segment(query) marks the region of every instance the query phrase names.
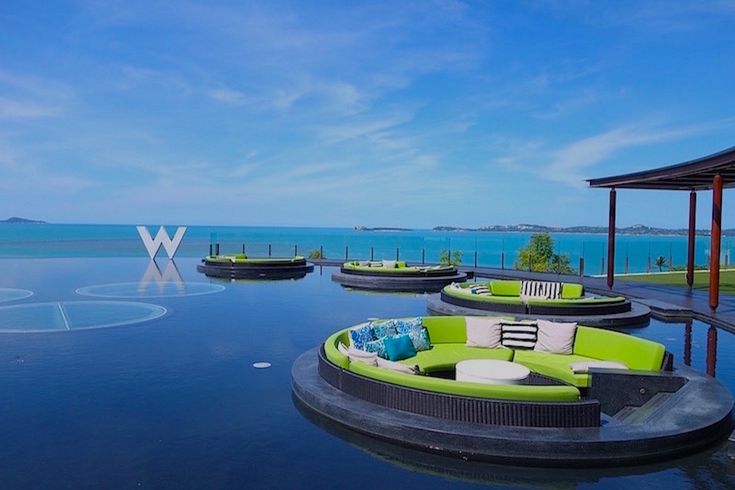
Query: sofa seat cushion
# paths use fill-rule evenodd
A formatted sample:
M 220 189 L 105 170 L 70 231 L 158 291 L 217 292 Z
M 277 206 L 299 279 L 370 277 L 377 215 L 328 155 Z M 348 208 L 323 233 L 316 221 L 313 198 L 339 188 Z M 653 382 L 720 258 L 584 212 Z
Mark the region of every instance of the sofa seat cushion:
M 598 360 L 587 357 L 573 354 L 568 355 L 558 354 L 554 354 L 529 350 L 516 350 L 513 361 L 527 367 L 531 370 L 539 374 L 555 378 L 578 387 L 589 387 L 591 377 L 587 374 L 576 374 L 572 371 L 571 364 L 578 362 L 588 362 Z
M 459 361 L 470 359 L 490 359 L 511 361 L 513 354 L 513 350 L 502 348 L 484 348 L 468 347 L 463 344 L 434 344 L 430 350 L 422 351 L 418 352 L 416 356 L 399 361 L 410 366 L 418 365 L 422 371 L 428 372 L 453 369 Z
M 546 386 L 489 384 L 464 382 L 428 376 L 414 375 L 360 363 L 351 363 L 349 369 L 353 373 L 383 382 L 423 390 L 448 394 L 489 399 L 554 402 L 575 402 L 580 400 L 580 393 L 578 389 L 572 386 Z

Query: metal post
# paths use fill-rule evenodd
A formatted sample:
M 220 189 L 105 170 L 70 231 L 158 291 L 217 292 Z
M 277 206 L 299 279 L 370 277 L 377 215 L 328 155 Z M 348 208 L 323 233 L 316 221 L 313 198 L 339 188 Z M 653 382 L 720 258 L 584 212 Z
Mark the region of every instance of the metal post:
M 243 243 L 242 246 L 242 254 L 245 254 L 245 243 Z
M 689 218 L 688 239 L 687 262 L 687 271 L 686 276 L 687 284 L 690 289 L 693 287 L 694 277 L 695 245 L 696 223 L 696 203 L 697 197 L 696 193 L 693 189 L 690 193 Z
M 399 259 L 399 249 L 397 246 L 396 251 L 396 261 L 400 260 Z
M 372 246 L 370 249 L 370 260 L 373 261 L 374 259 L 374 249 Z
M 477 268 L 477 264 L 478 254 L 476 249 L 474 252 L 474 267 L 475 269 Z
M 324 245 L 320 245 L 320 256 L 319 256 L 322 260 L 324 259 L 323 246 Z
M 425 248 L 422 248 L 422 257 L 421 262 L 423 266 L 425 263 Z
M 219 256 L 220 254 L 220 245 L 218 242 L 215 247 L 215 255 Z
M 580 256 L 579 261 L 579 273 L 580 277 L 583 277 L 584 275 L 584 270 L 585 260 L 583 256 Z
M 610 189 L 609 206 L 609 216 L 608 239 L 608 257 L 607 280 L 607 284 L 609 288 L 612 288 L 614 283 L 615 248 L 616 204 L 616 192 L 614 187 Z
M 348 260 L 349 250 L 348 246 L 345 246 L 345 261 L 347 261 Z
M 210 242 L 209 247 L 209 256 L 212 256 L 213 248 L 213 246 Z
M 721 244 L 722 197 L 723 180 L 720 174 L 714 176 L 713 183 L 713 195 L 712 218 L 710 266 L 709 307 L 714 310 L 718 307 L 719 301 L 720 258 Z
M 270 243 L 268 246 L 268 257 L 271 257 L 272 255 L 272 247 Z
M 298 244 L 294 245 L 294 256 L 297 256 L 298 254 L 298 245 L 296 245 Z

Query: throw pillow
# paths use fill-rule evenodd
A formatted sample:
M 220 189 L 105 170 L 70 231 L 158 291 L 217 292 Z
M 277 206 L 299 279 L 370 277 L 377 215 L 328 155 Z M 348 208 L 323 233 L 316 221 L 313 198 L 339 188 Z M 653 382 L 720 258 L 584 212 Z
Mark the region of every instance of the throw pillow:
M 371 353 L 350 347 L 347 352 L 348 358 L 350 362 L 357 362 L 364 363 L 369 365 L 376 366 L 378 357 L 376 353 Z
M 495 318 L 471 317 L 466 317 L 466 330 L 467 338 L 466 345 L 469 347 L 495 348 L 500 346 L 501 340 L 501 323 L 499 319 Z
M 537 322 L 538 327 L 537 336 L 537 341 L 534 347 L 534 351 L 545 352 L 555 354 L 572 354 L 573 350 L 577 323 L 558 323 L 539 319 Z
M 416 351 L 423 351 L 431 349 L 431 345 L 427 330 L 423 326 L 419 329 L 413 330 L 409 330 L 407 334 L 409 337 Z
M 383 337 L 372 341 L 366 342 L 365 347 L 365 351 L 373 353 L 382 358 L 387 358 L 385 340 L 391 337 Z
M 398 336 L 384 339 L 386 355 L 389 360 L 393 361 L 397 361 L 415 356 L 416 355 L 416 351 L 408 335 L 400 335 Z
M 400 319 L 395 320 L 395 324 L 396 330 L 398 334 L 408 334 L 409 331 L 414 330 L 419 330 L 423 327 L 422 318 L 420 317 L 414 317 L 416 318 Z
M 365 344 L 370 341 L 374 340 L 373 333 L 368 323 L 364 325 L 360 326 L 349 330 L 351 345 L 357 349 L 361 350 L 365 350 Z
M 370 322 L 370 326 L 372 330 L 374 339 L 377 339 L 388 336 L 392 336 L 396 335 L 396 329 L 394 320 L 375 320 Z
M 622 369 L 629 369 L 626 365 L 622 363 L 613 361 L 581 361 L 570 364 L 572 371 L 576 374 L 581 374 L 588 373 L 590 368 Z
M 399 363 L 391 361 L 386 359 L 378 358 L 377 361 L 377 366 L 384 368 L 389 369 L 408 374 L 417 374 L 416 367 L 409 366 Z
M 397 267 L 397 261 L 393 260 L 382 260 L 382 263 L 383 267 L 392 269 Z
M 536 343 L 537 335 L 537 327 L 535 323 L 527 322 L 501 322 L 501 344 L 506 347 L 525 349 L 533 349 Z

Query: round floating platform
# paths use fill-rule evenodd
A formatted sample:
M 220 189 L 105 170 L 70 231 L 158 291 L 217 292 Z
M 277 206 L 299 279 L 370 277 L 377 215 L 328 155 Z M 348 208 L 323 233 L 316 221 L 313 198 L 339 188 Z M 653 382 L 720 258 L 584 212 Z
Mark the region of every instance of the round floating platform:
M 31 303 L 0 307 L 0 333 L 17 333 L 50 332 L 104 328 L 135 324 L 155 319 L 165 315 L 167 311 L 163 306 L 138 302 L 108 301 L 72 301 L 65 302 Z
M 7 288 L 0 288 L 0 303 L 21 300 L 29 297 L 35 294 L 31 291 L 23 289 Z
M 303 257 L 283 258 L 268 258 L 258 259 L 232 260 L 219 258 L 213 259 L 207 256 L 197 268 L 198 271 L 210 277 L 216 277 L 234 279 L 292 279 L 304 277 L 308 273 L 314 271 L 314 265 L 306 261 Z
M 649 376 L 633 376 L 632 385 L 629 375 L 605 375 L 594 392 L 595 380 L 588 396 L 597 395 L 603 409 L 599 427 L 523 427 L 521 419 L 505 425 L 457 420 L 464 414 L 451 409 L 459 406 L 454 402 L 483 403 L 480 399 L 428 393 L 421 390 L 391 386 L 407 392 L 405 401 L 414 396 L 440 396 L 445 400 L 434 416 L 415 413 L 422 408 L 407 404 L 404 410 L 385 406 L 404 399 L 401 395 L 376 403 L 349 394 L 336 386 L 350 390 L 355 384 L 377 382 L 342 370 L 325 359 L 318 347 L 301 354 L 292 367 L 292 387 L 294 396 L 307 408 L 324 417 L 358 432 L 399 445 L 474 461 L 485 461 L 528 466 L 593 467 L 636 465 L 688 455 L 723 442 L 733 429 L 733 397 L 718 380 L 684 367 L 654 380 Z M 652 387 L 653 382 L 667 387 L 642 405 L 633 409 L 625 404 L 633 402 L 636 390 L 642 394 Z M 523 411 L 528 402 L 494 402 L 509 407 L 516 405 Z M 503 417 L 509 410 L 502 409 L 494 416 Z M 381 390 L 368 390 L 363 393 L 375 394 Z
M 621 313 L 605 314 L 581 314 L 559 308 L 559 312 L 551 314 L 530 314 L 500 310 L 492 310 L 468 307 L 455 304 L 445 301 L 446 295 L 440 294 L 435 294 L 427 297 L 427 308 L 431 314 L 441 315 L 478 316 L 504 316 L 509 315 L 519 319 L 528 319 L 532 320 L 541 319 L 564 322 L 576 322 L 587 326 L 608 328 L 617 327 L 638 327 L 647 325 L 650 319 L 651 309 L 647 306 L 634 301 L 628 301 L 630 309 Z
M 332 274 L 332 280 L 344 286 L 361 289 L 391 291 L 430 292 L 439 291 L 445 286 L 453 282 L 466 282 L 467 274 L 463 272 L 458 272 L 455 268 L 448 273 L 447 271 L 409 274 L 405 273 L 399 273 L 393 274 L 384 272 L 372 273 L 348 271 L 341 267 L 341 270 Z
M 147 283 L 136 282 L 128 283 L 119 283 L 88 286 L 76 289 L 76 293 L 84 296 L 118 298 L 161 298 L 194 296 L 210 294 L 221 292 L 225 290 L 225 286 L 203 282 L 178 282 L 174 281 L 162 282 L 151 281 Z

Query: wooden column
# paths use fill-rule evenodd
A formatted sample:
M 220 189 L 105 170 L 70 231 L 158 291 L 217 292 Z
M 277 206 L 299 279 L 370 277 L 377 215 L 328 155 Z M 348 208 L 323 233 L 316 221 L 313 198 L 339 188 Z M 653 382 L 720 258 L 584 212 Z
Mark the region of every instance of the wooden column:
M 687 267 L 686 278 L 688 287 L 691 289 L 693 285 L 694 279 L 695 242 L 696 220 L 696 193 L 693 189 L 690 193 L 689 208 L 688 246 L 687 257 Z
M 722 207 L 722 199 L 723 183 L 722 178 L 719 174 L 714 176 L 713 181 L 713 197 L 710 260 L 709 307 L 714 310 L 718 307 L 719 301 L 720 252 L 721 250 L 721 229 Z
M 616 192 L 614 187 L 610 189 L 609 214 L 608 243 L 607 272 L 607 284 L 609 288 L 612 288 L 614 281 L 615 249 L 616 198 Z

